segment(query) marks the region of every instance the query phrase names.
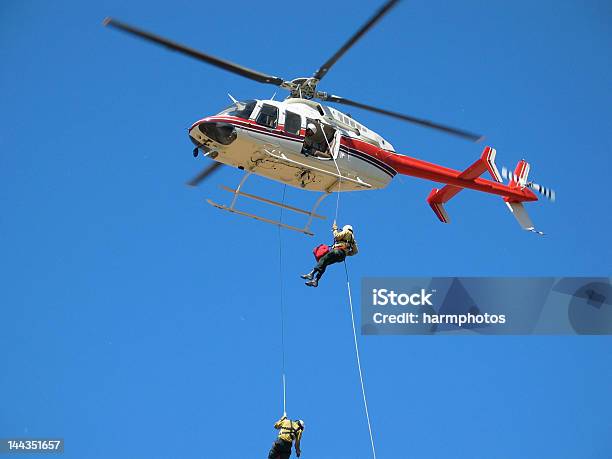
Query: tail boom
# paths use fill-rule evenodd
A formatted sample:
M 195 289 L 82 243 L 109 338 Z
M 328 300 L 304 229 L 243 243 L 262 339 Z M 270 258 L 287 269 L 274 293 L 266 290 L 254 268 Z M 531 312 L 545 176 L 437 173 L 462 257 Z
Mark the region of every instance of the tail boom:
M 407 156 L 396 154 L 391 155 L 385 158 L 385 162 L 401 174 L 425 179 L 453 186 L 462 189 L 466 188 L 506 197 L 513 202 L 538 201 L 537 197 L 530 189 L 504 185 L 496 168 L 491 172 L 489 168 L 489 160 L 482 158 L 488 155 L 490 151 L 496 151 L 490 147 L 486 147 L 481 157 L 465 171 L 456 170 L 418 159 Z M 478 177 L 488 169 L 492 174 L 496 173 L 495 181 L 485 179 Z
M 533 227 L 526 214 L 521 203 L 538 200 L 537 196 L 525 185 L 529 169 L 529 164 L 523 160 L 518 164 L 515 172 L 516 180 L 511 180 L 508 185 L 502 184 L 502 178 L 495 164 L 496 150 L 490 147 L 485 147 L 480 158 L 463 171 L 455 170 L 414 158 L 397 154 L 391 155 L 384 159 L 387 164 L 402 174 L 446 184 L 440 189 L 434 188 L 427 197 L 427 201 L 440 221 L 447 223 L 451 222 L 443 205 L 465 188 L 501 196 L 504 200 L 523 228 Z M 493 180 L 484 179 L 479 176 L 488 171 Z

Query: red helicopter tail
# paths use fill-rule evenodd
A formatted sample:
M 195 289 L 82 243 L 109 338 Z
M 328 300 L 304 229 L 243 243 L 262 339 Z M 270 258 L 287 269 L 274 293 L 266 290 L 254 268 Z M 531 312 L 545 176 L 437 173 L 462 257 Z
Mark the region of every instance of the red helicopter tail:
M 483 151 L 480 158 L 465 170 L 458 175 L 458 178 L 462 180 L 473 180 L 481 176 L 484 172 L 488 171 L 492 178 L 497 182 L 502 182 L 502 178 L 495 164 L 496 149 L 486 146 Z M 452 185 L 447 185 L 440 189 L 434 188 L 427 197 L 427 201 L 440 221 L 444 223 L 449 223 L 450 219 L 443 205 L 463 189 L 463 187 Z
M 535 187 L 536 190 L 553 201 L 555 193 L 539 185 L 527 182 L 530 166 L 525 160 L 520 160 L 517 165 L 513 174 L 509 174 L 505 168 L 502 168 L 502 177 L 509 179 L 509 188 L 520 189 L 527 187 Z M 525 230 L 537 233 L 543 235 L 541 231 L 536 230 L 532 222 L 521 201 L 513 199 L 509 197 L 504 197 L 505 202 L 510 211 L 516 219 L 520 226 Z
M 500 175 L 495 163 L 496 150 L 487 146 L 478 160 L 458 175 L 457 179 L 472 181 L 477 179 L 487 170 L 496 183 L 502 184 L 502 175 L 510 180 L 508 185 L 503 187 L 508 189 L 508 193 L 500 193 L 512 214 L 523 229 L 541 234 L 534 226 L 522 203 L 535 197 L 531 192 L 529 197 L 519 196 L 512 192 L 523 190 L 528 184 L 527 180 L 530 168 L 530 164 L 523 160 L 519 161 L 513 174 L 508 174 L 504 167 Z M 449 223 L 450 219 L 443 205 L 464 188 L 449 184 L 440 189 L 434 188 L 428 196 L 427 201 L 440 221 L 444 223 Z

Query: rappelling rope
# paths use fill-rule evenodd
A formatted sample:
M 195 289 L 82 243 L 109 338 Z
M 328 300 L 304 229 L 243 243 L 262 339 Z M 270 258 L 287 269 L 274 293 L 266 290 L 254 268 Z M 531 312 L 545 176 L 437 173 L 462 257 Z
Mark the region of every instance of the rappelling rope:
M 340 197 L 340 189 L 342 178 L 340 178 L 338 182 L 337 200 L 336 204 L 336 208 L 334 222 L 337 222 L 338 220 L 339 205 Z M 334 158 L 334 163 L 336 162 Z
M 279 253 L 279 273 L 280 295 L 280 305 L 281 327 L 281 337 L 282 359 L 282 377 L 283 399 L 283 413 L 286 414 L 286 386 L 285 363 L 285 352 L 284 321 L 283 283 L 282 272 L 282 249 L 281 228 L 280 223 L 282 223 L 283 213 L 283 207 L 280 208 L 280 213 L 278 229 Z M 284 205 L 286 189 L 286 185 L 283 186 L 282 204 Z
M 376 454 L 372 429 L 370 420 L 367 400 L 360 360 L 360 356 L 357 338 L 354 315 L 349 277 L 347 265 L 345 259 L 344 263 L 347 285 L 348 296 L 349 300 L 350 310 L 356 357 L 360 381 L 363 400 L 368 427 L 371 444 L 373 459 L 376 459 Z
M 345 259 L 344 263 L 347 285 L 352 327 L 357 364 L 365 412 L 371 444 L 373 459 L 376 459 L 376 454 L 373 435 L 369 413 L 361 364 L 355 324 L 354 313 L 352 302 L 352 297 L 349 277 L 347 265 Z M 338 219 L 340 192 L 342 177 L 340 170 L 330 144 L 322 127 L 322 131 L 331 155 L 338 173 L 339 178 L 338 183 L 337 197 L 336 210 L 334 223 L 336 223 Z
M 338 182 L 337 199 L 336 206 L 334 223 L 336 223 L 338 219 L 339 204 L 340 198 L 340 191 L 342 179 L 342 174 L 341 176 L 340 170 L 328 139 L 324 131 L 324 127 L 320 127 L 328 147 L 330 154 L 332 158 L 338 174 Z

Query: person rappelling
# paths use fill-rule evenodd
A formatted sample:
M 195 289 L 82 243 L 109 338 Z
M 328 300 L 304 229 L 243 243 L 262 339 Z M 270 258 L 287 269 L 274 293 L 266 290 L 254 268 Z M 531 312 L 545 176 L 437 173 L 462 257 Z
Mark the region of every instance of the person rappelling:
M 301 275 L 302 278 L 308 280 L 305 284 L 312 287 L 317 287 L 320 279 L 329 265 L 341 262 L 345 260 L 346 256 L 352 256 L 358 254 L 358 247 L 354 235 L 352 225 L 345 225 L 340 232 L 334 220 L 332 227 L 334 242 L 331 248 L 325 245 L 321 245 L 315 248 L 314 252 L 317 263 L 311 272 Z
M 293 421 L 287 418 L 286 413 L 284 413 L 282 417 L 274 424 L 274 428 L 279 430 L 278 436 L 273 444 L 268 456 L 268 459 L 288 459 L 291 455 L 293 442 L 295 442 L 295 446 L 296 456 L 299 458 L 301 454 L 301 449 L 300 445 L 302 436 L 304 429 L 304 422 L 300 420 Z

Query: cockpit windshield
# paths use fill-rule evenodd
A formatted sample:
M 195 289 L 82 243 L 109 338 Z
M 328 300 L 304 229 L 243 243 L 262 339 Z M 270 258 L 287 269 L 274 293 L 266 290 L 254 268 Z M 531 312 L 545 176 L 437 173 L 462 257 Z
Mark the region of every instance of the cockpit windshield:
M 257 101 L 255 100 L 249 100 L 245 101 L 238 101 L 225 109 L 218 114 L 219 115 L 233 116 L 238 117 L 244 119 L 249 119 L 256 105 Z

